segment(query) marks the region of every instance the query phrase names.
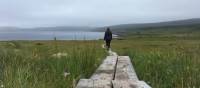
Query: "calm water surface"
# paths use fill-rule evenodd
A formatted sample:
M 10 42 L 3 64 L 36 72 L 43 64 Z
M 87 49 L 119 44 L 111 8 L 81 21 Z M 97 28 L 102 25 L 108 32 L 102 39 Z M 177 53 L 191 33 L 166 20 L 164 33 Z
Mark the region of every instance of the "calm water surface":
M 36 32 L 32 31 L 28 32 L 27 31 L 25 32 L 0 32 L 0 41 L 15 40 L 53 40 L 55 36 L 58 40 L 93 40 L 102 39 L 104 35 L 104 32 L 74 32 L 58 31 L 54 32 L 48 31 L 34 31 Z

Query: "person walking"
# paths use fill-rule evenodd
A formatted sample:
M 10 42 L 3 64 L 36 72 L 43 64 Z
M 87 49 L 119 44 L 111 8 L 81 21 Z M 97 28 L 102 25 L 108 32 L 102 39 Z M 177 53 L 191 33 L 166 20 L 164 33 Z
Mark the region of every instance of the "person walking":
M 109 27 L 108 27 L 106 31 L 105 30 L 104 40 L 106 43 L 106 47 L 108 51 L 110 49 L 110 45 L 112 38 L 112 33 Z

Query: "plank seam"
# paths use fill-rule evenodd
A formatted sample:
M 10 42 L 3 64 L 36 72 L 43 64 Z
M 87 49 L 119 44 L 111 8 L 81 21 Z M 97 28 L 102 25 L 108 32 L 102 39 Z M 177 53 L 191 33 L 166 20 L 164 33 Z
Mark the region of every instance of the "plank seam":
M 113 86 L 112 80 L 116 80 L 115 79 L 115 76 L 117 68 L 118 60 L 118 55 L 117 58 L 114 69 L 113 79 L 111 80 L 111 88 L 114 88 L 114 84 Z
M 118 55 L 117 58 L 114 70 L 113 80 L 115 80 L 116 73 L 117 69 L 118 59 Z

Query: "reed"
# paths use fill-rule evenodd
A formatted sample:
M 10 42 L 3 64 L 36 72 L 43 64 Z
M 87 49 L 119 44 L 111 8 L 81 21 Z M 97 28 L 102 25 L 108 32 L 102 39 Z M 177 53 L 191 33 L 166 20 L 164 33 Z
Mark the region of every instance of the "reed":
M 165 37 L 161 38 L 157 37 L 153 37 L 149 38 L 150 37 L 142 38 L 132 38 L 121 40 L 115 40 L 112 45 L 115 51 L 116 51 L 121 55 L 127 55 L 131 57 L 134 66 L 137 74 L 140 80 L 144 80 L 145 81 L 154 88 L 199 88 L 200 86 L 200 41 L 195 39 L 189 38 L 185 39 L 185 37 L 183 38 L 177 38 L 179 39 L 173 38 L 173 39 Z
M 0 85 L 2 85 L 6 88 L 72 88 L 80 78 L 88 78 L 93 73 L 104 58 L 105 56 L 105 52 L 100 46 L 100 42 L 92 41 L 56 41 L 56 46 L 55 45 L 55 41 L 15 41 L 20 47 L 18 48 L 12 47 L 7 44 L 12 42 L 2 42 L 0 43 L 1 47 L 0 52 L 0 81 Z M 56 47 L 56 51 L 55 52 L 55 47 Z M 68 75 L 65 74 L 67 73 Z

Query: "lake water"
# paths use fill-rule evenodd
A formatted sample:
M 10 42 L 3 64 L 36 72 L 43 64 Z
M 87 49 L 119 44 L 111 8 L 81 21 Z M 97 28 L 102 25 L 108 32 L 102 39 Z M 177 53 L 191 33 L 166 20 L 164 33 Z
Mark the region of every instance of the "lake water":
M 94 40 L 103 39 L 104 33 L 105 32 L 75 32 L 59 31 L 54 32 L 48 31 L 35 31 L 37 32 L 31 31 L 29 32 L 25 31 L 27 32 L 0 32 L 0 41 L 17 40 L 53 40 L 55 36 L 57 39 L 58 40 Z

